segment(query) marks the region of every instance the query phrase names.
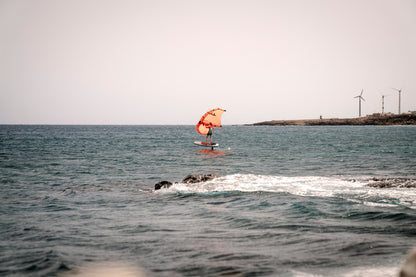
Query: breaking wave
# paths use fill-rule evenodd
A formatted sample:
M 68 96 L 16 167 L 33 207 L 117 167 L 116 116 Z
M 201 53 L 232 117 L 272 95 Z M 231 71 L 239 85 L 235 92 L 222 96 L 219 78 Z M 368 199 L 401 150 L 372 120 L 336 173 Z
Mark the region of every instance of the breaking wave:
M 399 205 L 411 208 L 416 208 L 416 189 L 407 185 L 415 181 L 411 179 L 399 178 L 387 178 L 381 179 L 364 177 L 360 178 L 323 177 L 317 176 L 288 177 L 286 176 L 272 176 L 248 174 L 235 174 L 216 178 L 210 181 L 199 183 L 190 184 L 182 183 L 175 183 L 168 189 L 162 189 L 160 193 L 202 194 L 208 194 L 238 192 L 249 192 L 285 193 L 298 196 L 319 197 L 336 197 L 351 201 L 360 202 L 366 205 L 372 206 L 376 205 L 387 206 L 395 206 Z M 375 185 L 380 180 L 394 185 L 388 187 Z

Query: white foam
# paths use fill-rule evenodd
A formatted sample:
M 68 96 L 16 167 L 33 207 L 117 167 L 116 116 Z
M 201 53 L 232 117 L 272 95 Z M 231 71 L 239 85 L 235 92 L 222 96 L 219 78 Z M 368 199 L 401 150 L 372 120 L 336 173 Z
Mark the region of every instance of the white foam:
M 357 201 L 366 205 L 393 206 L 401 205 L 413 208 L 416 208 L 416 190 L 404 188 L 377 188 L 369 187 L 364 179 L 358 181 L 339 177 L 305 176 L 298 176 L 294 177 L 245 174 L 235 174 L 217 178 L 207 182 L 190 184 L 180 183 L 175 183 L 168 189 L 162 189 L 159 193 L 197 193 L 230 192 L 234 191 L 247 192 L 266 192 L 287 193 L 300 196 L 325 197 L 338 197 L 353 201 Z

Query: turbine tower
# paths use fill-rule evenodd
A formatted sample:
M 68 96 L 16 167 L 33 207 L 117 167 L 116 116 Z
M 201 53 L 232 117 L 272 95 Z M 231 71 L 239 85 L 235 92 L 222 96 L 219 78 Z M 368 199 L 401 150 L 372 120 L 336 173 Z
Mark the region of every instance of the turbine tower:
M 390 89 L 396 90 L 399 94 L 399 99 L 398 110 L 398 114 L 401 114 L 401 92 L 402 90 L 400 89 L 392 88 Z
M 384 98 L 389 95 L 382 95 L 382 115 L 384 115 Z
M 361 94 L 353 98 L 358 98 L 359 100 L 359 117 L 361 117 L 361 100 L 365 101 L 363 97 L 362 98 L 363 90 L 362 88 Z

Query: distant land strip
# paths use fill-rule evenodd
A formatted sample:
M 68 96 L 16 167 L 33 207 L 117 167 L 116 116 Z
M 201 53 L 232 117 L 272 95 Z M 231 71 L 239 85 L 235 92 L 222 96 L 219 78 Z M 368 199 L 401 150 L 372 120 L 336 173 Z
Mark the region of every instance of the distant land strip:
M 267 121 L 250 124 L 246 124 L 246 126 L 306 126 L 329 125 L 416 125 L 416 112 L 408 112 L 410 113 L 394 114 L 378 114 L 368 115 L 364 117 L 356 118 L 330 118 L 298 120 L 277 120 Z

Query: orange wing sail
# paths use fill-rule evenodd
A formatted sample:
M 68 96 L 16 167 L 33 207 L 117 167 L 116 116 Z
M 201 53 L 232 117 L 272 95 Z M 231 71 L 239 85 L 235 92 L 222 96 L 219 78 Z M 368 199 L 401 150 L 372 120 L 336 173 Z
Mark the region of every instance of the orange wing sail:
M 209 127 L 208 129 L 209 123 L 211 123 L 213 127 L 221 127 L 221 117 L 222 115 L 226 110 L 218 108 L 209 111 L 204 114 L 199 121 L 196 126 L 197 131 L 202 135 L 206 135 L 208 133 Z

